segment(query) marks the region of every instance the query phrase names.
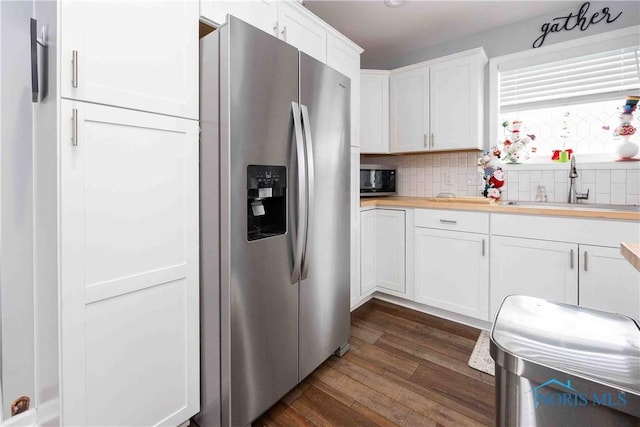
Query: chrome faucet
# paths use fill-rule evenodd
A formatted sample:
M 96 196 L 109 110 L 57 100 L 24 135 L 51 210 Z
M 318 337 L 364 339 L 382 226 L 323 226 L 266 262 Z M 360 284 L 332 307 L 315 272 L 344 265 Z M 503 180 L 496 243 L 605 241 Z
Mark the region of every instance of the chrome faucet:
M 575 179 L 579 177 L 576 168 L 575 155 L 572 155 L 571 158 L 570 171 L 569 175 L 570 183 L 568 199 L 568 203 L 573 204 L 578 203 L 578 200 L 587 200 L 589 196 L 589 188 L 586 193 L 577 193 L 575 186 Z

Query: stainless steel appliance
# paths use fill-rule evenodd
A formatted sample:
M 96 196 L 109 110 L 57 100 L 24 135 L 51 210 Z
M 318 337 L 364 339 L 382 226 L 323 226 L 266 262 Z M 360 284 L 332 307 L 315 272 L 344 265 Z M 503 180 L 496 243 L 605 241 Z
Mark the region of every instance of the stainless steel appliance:
M 550 302 L 537 298 L 517 295 L 505 297 L 492 325 L 490 350 L 496 369 L 496 426 L 637 426 L 640 422 L 640 329 L 635 321 L 627 316 L 566 304 Z
M 366 164 L 361 164 L 360 169 L 360 197 L 377 196 L 388 196 L 396 194 L 396 177 L 397 173 L 396 168 L 382 165 Z
M 348 348 L 349 328 L 349 230 L 350 80 L 344 76 L 285 43 L 230 16 L 227 24 L 201 40 L 201 336 L 202 408 L 195 420 L 201 425 L 248 425 L 335 352 L 342 353 Z

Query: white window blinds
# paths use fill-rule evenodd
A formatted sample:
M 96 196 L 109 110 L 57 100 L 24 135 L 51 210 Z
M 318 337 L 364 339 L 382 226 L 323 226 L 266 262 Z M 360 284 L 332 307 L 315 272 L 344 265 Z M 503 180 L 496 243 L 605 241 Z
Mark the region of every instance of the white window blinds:
M 500 110 L 504 112 L 587 102 L 618 97 L 622 99 L 627 95 L 640 95 L 640 61 L 639 54 L 640 46 L 618 49 L 541 64 L 500 71 L 499 78 Z

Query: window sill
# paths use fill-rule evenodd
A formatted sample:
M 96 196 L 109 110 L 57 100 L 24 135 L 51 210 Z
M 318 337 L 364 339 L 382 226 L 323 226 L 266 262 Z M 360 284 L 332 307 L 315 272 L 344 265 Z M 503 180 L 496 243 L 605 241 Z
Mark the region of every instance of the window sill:
M 576 155 L 576 168 L 581 169 L 608 170 L 630 169 L 635 170 L 640 170 L 640 158 L 637 157 L 632 160 L 619 160 L 617 156 L 610 154 L 608 155 Z M 506 171 L 550 170 L 567 170 L 570 166 L 570 162 L 555 162 L 546 157 L 537 156 L 521 163 L 502 163 L 501 167 Z

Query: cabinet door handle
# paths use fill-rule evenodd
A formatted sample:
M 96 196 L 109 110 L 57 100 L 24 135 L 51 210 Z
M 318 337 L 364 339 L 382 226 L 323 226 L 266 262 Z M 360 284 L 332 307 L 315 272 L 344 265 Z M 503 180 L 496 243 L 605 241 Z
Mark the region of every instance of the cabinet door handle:
M 485 254 L 485 239 L 482 239 L 482 255 L 484 258 Z
M 72 54 L 72 87 L 77 89 L 78 85 L 78 51 L 73 49 Z
M 574 251 L 572 248 L 570 251 L 570 269 L 574 269 Z
M 72 145 L 77 147 L 78 143 L 78 112 L 77 108 L 73 108 L 72 111 Z
M 453 220 L 440 219 L 440 222 L 446 224 L 457 224 L 457 221 Z
M 588 265 L 587 261 L 588 257 L 588 252 L 586 251 L 584 251 L 584 256 L 583 254 L 584 260 L 584 271 L 587 272 L 588 270 Z
M 272 28 L 273 29 L 273 33 L 277 38 L 278 28 L 278 22 L 276 22 Z
M 434 148 L 435 144 L 435 134 L 433 133 L 431 133 L 430 138 L 430 144 L 431 148 Z
M 424 134 L 423 139 L 423 143 L 424 147 L 427 147 L 428 149 L 427 134 Z
M 283 26 L 283 28 L 280 32 L 281 36 L 282 34 L 282 38 L 285 42 L 286 41 L 286 37 L 287 27 L 285 26 Z

